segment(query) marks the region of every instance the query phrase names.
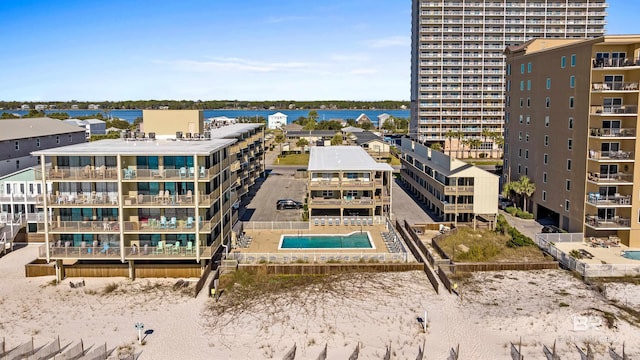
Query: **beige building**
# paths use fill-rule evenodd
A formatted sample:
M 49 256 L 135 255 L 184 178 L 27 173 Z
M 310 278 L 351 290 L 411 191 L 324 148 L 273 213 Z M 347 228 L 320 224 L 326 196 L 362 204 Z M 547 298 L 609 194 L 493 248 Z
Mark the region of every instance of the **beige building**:
M 63 269 L 65 265 L 80 262 L 98 267 L 109 261 L 129 264 L 129 277 L 135 277 L 137 273 L 135 263 L 190 267 L 197 270 L 204 268 L 223 244 L 229 244 L 233 224 L 238 218 L 233 206 L 263 172 L 264 124 L 235 124 L 210 131 L 211 139 L 171 139 L 111 139 L 32 152 L 40 158 L 41 168 L 35 178 L 49 185 L 47 194 L 39 198 L 37 205 L 50 219 L 38 225 L 38 230 L 44 234 L 46 244 L 40 250 L 40 258 L 56 262 L 58 269 Z
M 391 200 L 392 169 L 389 165 L 376 162 L 363 148 L 356 146 L 316 146 L 310 148 L 310 156 L 308 168 L 308 209 L 311 220 L 317 222 L 327 220 L 343 223 L 355 219 L 379 223 L 384 222 L 384 218 L 390 216 Z
M 205 127 L 204 124 L 204 116 L 202 110 L 143 110 L 143 126 L 141 130 L 147 134 L 154 133 L 156 137 L 162 138 L 171 137 L 176 137 L 177 132 L 181 132 L 183 137 L 193 136 L 193 134 L 204 134 Z
M 448 148 L 450 141 L 445 135 L 449 132 L 460 132 L 462 138 L 475 138 L 483 142 L 480 148 L 488 153 L 498 148 L 491 139 L 483 136 L 483 130 L 502 133 L 504 121 L 504 60 L 503 51 L 506 46 L 520 44 L 534 38 L 588 38 L 604 35 L 604 30 L 607 4 L 605 0 L 426 0 L 412 0 L 411 116 L 410 126 L 412 137 L 421 142 L 433 143 L 438 142 Z M 461 144 L 455 137 L 451 142 L 454 148 Z
M 489 222 L 492 227 L 498 212 L 499 176 L 429 148 L 424 145 L 406 138 L 401 141 L 402 162 L 401 176 L 402 180 L 412 191 L 441 221 L 456 222 L 470 222 L 477 220 Z
M 519 46 L 507 48 L 506 136 L 504 174 L 504 181 L 516 180 L 523 175 L 529 176 L 537 186 L 529 206 L 537 218 L 550 218 L 562 229 L 572 232 L 582 232 L 589 237 L 617 236 L 626 244 L 636 247 L 640 246 L 639 202 L 633 200 L 634 194 L 640 193 L 640 186 L 634 181 L 640 174 L 635 168 L 635 156 L 638 150 L 637 136 L 640 69 L 640 36 L 615 35 L 589 40 L 560 40 L 538 39 Z

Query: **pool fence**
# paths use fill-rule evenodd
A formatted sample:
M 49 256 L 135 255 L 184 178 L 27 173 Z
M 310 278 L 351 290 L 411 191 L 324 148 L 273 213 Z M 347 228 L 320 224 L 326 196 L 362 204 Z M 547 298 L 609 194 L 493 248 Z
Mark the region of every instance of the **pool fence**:
M 239 264 L 252 264 L 273 263 L 284 264 L 307 263 L 406 263 L 410 261 L 407 252 L 395 253 L 375 253 L 353 252 L 296 252 L 286 253 L 281 251 L 277 253 L 240 253 L 233 252 L 228 254 L 227 259 L 237 260 Z

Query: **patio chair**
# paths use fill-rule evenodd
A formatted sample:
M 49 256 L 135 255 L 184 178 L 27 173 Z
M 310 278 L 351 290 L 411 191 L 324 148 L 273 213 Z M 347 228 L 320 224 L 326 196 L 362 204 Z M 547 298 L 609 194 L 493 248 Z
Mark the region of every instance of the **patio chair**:
M 350 220 L 351 224 L 351 226 L 355 226 L 356 224 L 356 220 L 355 218 L 351 218 Z
M 192 202 L 193 202 L 193 194 L 192 190 L 187 190 L 186 197 L 185 196 L 185 201 Z
M 188 241 L 185 250 L 185 254 L 190 255 L 196 254 L 195 253 L 195 249 L 192 241 Z
M 373 225 L 373 220 L 374 219 L 370 218 L 368 220 L 368 225 L 371 226 Z
M 180 241 L 176 241 L 174 245 L 172 246 L 171 251 L 172 254 L 179 254 L 180 252 L 180 245 L 181 247 Z
M 315 218 L 314 221 L 314 225 L 317 226 L 319 225 L 319 219 Z
M 328 225 L 331 226 L 333 225 L 333 220 L 334 219 L 330 218 L 328 220 Z
M 181 167 L 179 170 L 180 178 L 187 178 L 187 176 L 186 167 Z
M 159 227 L 162 228 L 166 228 L 167 226 L 167 221 L 165 216 L 161 216 L 160 219 Z
M 325 224 L 325 219 L 323 218 L 319 220 L 321 221 L 320 222 L 323 227 Z
M 172 229 L 176 229 L 177 227 L 177 218 L 175 217 L 171 217 L 170 221 L 168 225 L 168 228 Z
M 349 220 L 345 218 L 343 220 L 343 225 L 345 226 L 349 225 Z
M 171 202 L 171 195 L 169 190 L 166 190 L 164 192 L 163 201 L 166 205 L 167 204 Z
M 132 171 L 129 169 L 124 169 L 124 179 L 132 179 L 133 177 Z
M 191 216 L 187 218 L 186 224 L 186 228 L 193 228 L 194 221 L 193 216 L 192 218 Z
M 109 248 L 109 244 L 107 243 L 105 243 L 102 250 L 101 249 L 100 253 L 107 254 L 108 254 Z
M 200 169 L 200 175 L 199 175 L 201 178 L 205 178 L 206 176 L 206 171 L 204 166 L 201 166 Z
M 194 167 L 190 167 L 189 170 L 189 176 L 190 178 L 194 177 L 195 173 L 195 169 Z
M 154 254 L 160 254 L 164 253 L 164 241 L 160 240 L 162 241 L 158 241 L 158 243 L 154 251 Z

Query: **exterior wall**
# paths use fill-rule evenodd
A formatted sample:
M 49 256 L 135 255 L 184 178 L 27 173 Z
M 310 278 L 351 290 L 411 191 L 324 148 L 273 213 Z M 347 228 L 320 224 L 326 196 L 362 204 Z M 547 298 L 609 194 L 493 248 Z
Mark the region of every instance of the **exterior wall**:
M 287 115 L 280 113 L 276 113 L 278 114 L 273 114 L 268 116 L 268 128 L 271 129 L 275 129 L 283 126 L 287 124 Z
M 89 134 L 92 135 L 102 135 L 106 134 L 106 123 L 93 123 L 87 125 L 89 128 Z
M 626 244 L 640 247 L 640 225 L 638 215 L 640 208 L 633 195 L 640 191 L 634 180 L 640 173 L 635 165 L 635 159 L 638 149 L 636 138 L 638 123 L 638 84 L 640 80 L 640 66 L 622 66 L 622 61 L 634 63 L 639 58 L 640 37 L 608 36 L 594 40 L 581 42 L 551 49 L 533 52 L 529 50 L 508 54 L 507 59 L 511 72 L 507 77 L 511 90 L 507 92 L 507 113 L 504 180 L 516 180 L 523 175 L 528 175 L 537 186 L 531 201 L 531 208 L 538 218 L 549 216 L 562 228 L 571 232 L 584 232 L 586 236 L 602 237 L 617 236 Z M 627 57 L 616 65 L 595 67 L 596 53 L 625 52 Z M 612 156 L 613 152 L 603 146 L 615 142 L 625 157 Z M 622 105 L 603 107 L 605 99 L 620 98 Z M 604 76 L 622 76 L 616 84 L 606 80 Z M 532 81 L 532 91 L 527 91 L 527 80 Z M 606 125 L 613 122 L 619 122 L 615 129 Z M 525 81 L 525 91 L 520 90 L 520 81 Z M 610 167 L 618 167 L 614 174 L 608 173 Z M 574 109 L 569 106 L 570 98 L 574 99 Z M 525 73 L 521 74 L 520 65 L 525 64 Z M 529 62 L 532 66 L 531 74 L 527 71 Z M 520 98 L 524 98 L 524 106 L 520 107 Z M 572 75 L 576 85 L 571 88 Z M 573 66 L 571 60 L 574 55 L 576 60 Z M 547 90 L 547 79 L 552 85 Z M 551 106 L 546 106 L 547 96 Z M 570 159 L 572 168 L 567 167 Z M 531 106 L 526 106 L 529 98 Z M 563 56 L 566 62 L 563 68 Z
M 77 132 L 31 138 L 14 139 L 0 142 L 0 177 L 26 168 L 31 167 L 39 164 L 37 157 L 31 156 L 31 152 L 46 149 L 75 144 L 82 143 L 86 141 L 84 130 L 80 128 Z M 16 150 L 16 140 L 20 149 Z
M 516 0 L 507 2 L 485 1 L 436 0 L 412 0 L 411 116 L 410 125 L 412 136 L 421 142 L 446 142 L 445 134 L 449 131 L 462 131 L 465 137 L 477 138 L 484 141 L 481 135 L 483 129 L 502 133 L 504 121 L 504 58 L 502 52 L 506 46 L 523 43 L 529 39 L 543 37 L 555 38 L 566 37 L 580 38 L 600 36 L 604 34 L 606 1 L 569 0 L 551 3 Z M 488 139 L 485 150 L 496 148 Z
M 143 125 L 145 133 L 155 132 L 156 137 L 175 137 L 177 131 L 183 132 L 183 134 L 192 133 L 202 134 L 204 131 L 204 118 L 202 110 L 143 110 Z

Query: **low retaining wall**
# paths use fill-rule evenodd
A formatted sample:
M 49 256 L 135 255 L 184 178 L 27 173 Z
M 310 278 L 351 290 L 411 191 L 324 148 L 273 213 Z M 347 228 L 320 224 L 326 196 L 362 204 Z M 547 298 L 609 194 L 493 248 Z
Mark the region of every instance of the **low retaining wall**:
M 199 277 L 202 275 L 200 264 L 135 264 L 135 278 L 190 278 Z M 64 277 L 129 277 L 129 269 L 127 264 L 109 264 L 93 263 L 91 264 L 77 264 L 64 266 Z M 55 273 L 54 262 L 48 264 L 42 260 L 37 260 L 25 265 L 25 277 L 32 277 L 56 275 Z
M 329 274 L 349 272 L 399 272 L 406 271 L 423 270 L 423 264 L 417 263 L 388 263 L 379 263 L 377 264 L 239 264 L 238 268 L 249 271 L 262 272 L 266 272 L 266 274 L 289 275 L 310 275 Z
M 452 273 L 461 272 L 491 271 L 504 271 L 509 270 L 526 271 L 535 270 L 558 269 L 559 265 L 557 261 L 552 261 L 548 262 L 528 263 L 456 263 L 450 266 Z

